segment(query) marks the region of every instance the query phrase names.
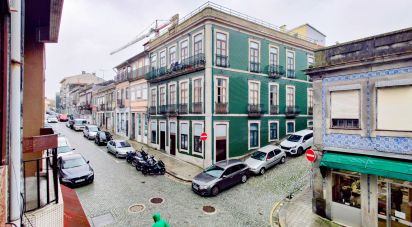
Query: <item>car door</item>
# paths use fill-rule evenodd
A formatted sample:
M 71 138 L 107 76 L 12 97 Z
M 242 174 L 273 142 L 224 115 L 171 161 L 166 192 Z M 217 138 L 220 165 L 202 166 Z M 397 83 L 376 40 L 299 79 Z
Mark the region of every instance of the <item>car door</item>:
M 232 166 L 225 170 L 223 174 L 222 173 L 221 188 L 223 189 L 227 188 L 233 185 L 235 181 L 234 176 L 235 169 L 234 167 L 236 166 Z
M 308 134 L 304 136 L 302 141 L 303 145 L 302 147 L 306 150 L 308 147 L 312 146 L 313 140 L 313 133 L 309 133 L 311 134 Z
M 116 142 L 112 141 L 108 144 L 107 148 L 108 146 L 108 151 L 111 152 L 113 152 L 113 147 L 115 143 Z
M 273 151 L 271 151 L 267 154 L 266 159 L 266 163 L 267 167 L 271 167 L 272 166 L 276 163 L 275 156 Z
M 276 162 L 275 160 L 276 165 L 278 163 L 279 163 L 282 157 L 282 153 L 280 149 L 275 149 L 274 152 Z
M 85 128 L 84 126 L 83 133 L 86 137 L 88 135 L 87 131 L 88 127 L 86 126 Z

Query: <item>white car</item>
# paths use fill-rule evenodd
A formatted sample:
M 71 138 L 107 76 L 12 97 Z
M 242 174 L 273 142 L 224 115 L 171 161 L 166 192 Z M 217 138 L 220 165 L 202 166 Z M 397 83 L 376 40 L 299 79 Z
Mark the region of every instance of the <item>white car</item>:
M 290 135 L 284 140 L 281 142 L 280 146 L 283 151 L 292 155 L 300 155 L 304 153 L 304 151 L 313 146 L 313 131 L 311 130 L 306 129 L 294 133 Z
M 250 156 L 245 162 L 253 173 L 263 175 L 267 169 L 268 169 L 279 163 L 285 163 L 286 159 L 286 155 L 284 151 L 282 151 L 280 147 L 273 145 L 268 145 L 259 149 Z
M 50 116 L 47 118 L 47 122 L 50 123 L 58 123 L 58 120 L 56 116 Z
M 91 139 L 95 139 L 97 132 L 101 130 L 95 125 L 85 125 L 84 129 L 83 130 L 83 136 L 90 140 Z
M 85 125 L 87 124 L 87 120 L 85 119 L 74 119 L 73 129 L 76 131 L 80 131 L 84 129 Z
M 66 137 L 62 136 L 58 136 L 58 141 L 57 154 L 57 158 L 67 155 L 72 154 L 75 149 L 70 147 L 70 145 Z M 51 157 L 52 154 L 50 153 L 48 154 L 46 150 L 43 154 L 43 157 L 49 156 Z M 51 166 L 52 164 L 52 158 L 50 158 L 50 164 Z
M 107 143 L 107 151 L 114 154 L 116 158 L 126 157 L 127 153 L 128 152 L 132 152 L 136 151 L 134 149 L 127 141 L 123 140 L 111 140 L 111 141 Z

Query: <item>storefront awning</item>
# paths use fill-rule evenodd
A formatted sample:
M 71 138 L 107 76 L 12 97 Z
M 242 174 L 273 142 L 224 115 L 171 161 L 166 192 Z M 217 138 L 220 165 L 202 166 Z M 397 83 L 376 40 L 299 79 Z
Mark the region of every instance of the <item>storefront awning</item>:
M 366 156 L 336 153 L 325 153 L 322 158 L 320 165 L 328 168 L 345 170 L 380 176 L 390 178 L 408 181 L 412 181 L 412 162 L 402 161 L 397 160 Z

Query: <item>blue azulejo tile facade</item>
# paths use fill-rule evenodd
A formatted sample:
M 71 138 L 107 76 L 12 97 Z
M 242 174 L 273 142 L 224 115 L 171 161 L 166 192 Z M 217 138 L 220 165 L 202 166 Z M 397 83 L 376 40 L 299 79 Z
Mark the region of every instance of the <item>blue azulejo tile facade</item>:
M 385 70 L 368 72 L 366 73 L 359 73 L 348 75 L 342 75 L 329 78 L 324 78 L 322 81 L 322 94 L 323 138 L 323 143 L 324 147 L 331 147 L 355 149 L 366 150 L 404 154 L 412 154 L 412 138 L 406 137 L 400 137 L 378 136 L 374 137 L 366 136 L 343 134 L 327 134 L 326 127 L 326 106 L 327 84 L 332 82 L 343 81 L 348 81 L 367 78 L 379 77 L 409 73 L 412 73 L 412 67 L 404 67 L 402 68 L 397 68 Z M 367 116 L 368 116 L 366 125 L 368 134 L 368 136 L 373 129 L 371 128 L 372 122 L 371 115 L 372 87 L 368 85 L 366 95 L 367 104 L 366 106 Z

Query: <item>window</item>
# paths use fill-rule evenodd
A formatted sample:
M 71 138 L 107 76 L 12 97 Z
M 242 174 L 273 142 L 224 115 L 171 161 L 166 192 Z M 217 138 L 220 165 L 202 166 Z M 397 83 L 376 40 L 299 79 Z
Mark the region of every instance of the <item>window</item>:
M 330 94 L 330 98 L 331 102 L 330 106 L 331 110 L 332 128 L 351 129 L 359 129 L 360 105 L 360 90 L 345 90 L 343 91 L 332 91 Z
M 200 78 L 193 80 L 194 92 L 193 96 L 194 98 L 193 102 L 196 103 L 201 103 L 202 101 L 202 79 Z
M 132 101 L 136 99 L 135 86 L 134 86 L 130 88 L 130 92 L 131 94 L 130 93 L 131 97 L 130 98 Z
M 142 85 L 142 99 L 147 100 L 147 94 L 148 96 L 147 89 L 147 84 L 143 84 L 145 85 Z
M 279 149 L 275 149 L 274 151 L 275 155 L 279 155 L 282 151 Z
M 129 88 L 126 88 L 125 91 L 125 98 L 126 100 L 129 99 Z
M 286 134 L 291 134 L 295 132 L 295 122 L 293 121 L 287 121 L 286 124 Z
M 307 127 L 309 128 L 313 128 L 313 120 L 308 120 L 307 123 Z
M 200 136 L 203 131 L 203 125 L 198 123 L 195 123 L 193 126 L 193 151 L 195 152 L 202 153 L 202 142 L 200 138 Z
M 308 68 L 314 65 L 314 56 L 312 55 L 308 55 L 307 60 Z
M 294 52 L 290 51 L 287 51 L 287 76 L 291 78 L 294 78 L 295 76 L 295 56 Z
M 176 104 L 176 84 L 172 84 L 170 85 L 169 86 L 169 104 Z
M 251 41 L 249 44 L 249 55 L 250 67 L 250 71 L 255 72 L 259 72 L 259 43 Z
M 412 88 L 411 84 L 406 86 L 381 87 L 377 89 L 377 114 L 376 112 L 377 120 L 377 129 L 380 130 L 405 131 L 412 131 L 412 109 L 410 104 L 412 99 Z
M 277 66 L 278 64 L 278 48 L 274 47 L 270 47 L 269 52 L 269 65 L 273 66 Z
M 151 103 L 151 107 L 156 107 L 157 95 L 156 89 L 152 89 L 151 92 L 151 101 L 150 99 Z
M 292 86 L 287 86 L 286 89 L 286 106 L 289 107 L 294 107 L 295 105 L 295 88 Z
M 217 103 L 227 103 L 227 79 L 221 78 L 217 78 Z
M 308 104 L 308 115 L 312 115 L 313 113 L 313 89 L 308 89 L 308 93 L 307 97 L 308 101 L 307 106 Z
M 227 65 L 227 35 L 223 33 L 219 32 L 217 32 L 216 35 L 216 65 L 219 66 L 226 67 Z
M 137 85 L 136 87 L 135 85 L 136 95 L 136 99 L 141 99 L 142 97 L 142 86 L 141 85 Z
M 279 88 L 277 84 L 269 84 L 269 101 L 270 113 L 273 114 L 278 114 L 278 95 L 279 91 L 278 88 Z
M 187 104 L 188 102 L 188 82 L 182 82 L 180 85 L 180 104 Z
M 166 87 L 164 86 L 159 88 L 160 102 L 160 106 L 162 106 L 166 105 Z
M 267 156 L 267 159 L 272 159 L 275 155 L 273 151 L 270 151 Z
M 188 150 L 188 140 L 189 128 L 189 124 L 187 123 L 181 123 L 180 126 L 180 149 L 183 150 Z
M 160 67 L 165 67 L 166 65 L 166 51 L 162 51 L 161 53 L 160 51 Z
M 157 123 L 155 122 L 151 122 L 151 142 L 152 144 L 156 144 L 157 142 L 156 133 L 157 135 Z
M 196 57 L 199 54 L 203 53 L 203 34 L 201 33 L 194 36 L 194 50 L 193 52 Z
M 181 62 L 185 61 L 188 57 L 189 53 L 188 45 L 188 41 L 186 40 L 184 41 L 182 41 L 180 45 L 181 45 L 180 50 L 180 58 Z
M 176 46 L 173 46 L 169 48 L 169 61 L 170 65 L 175 64 L 177 62 L 176 57 Z
M 269 141 L 274 141 L 274 140 L 278 139 L 278 122 L 269 122 Z
M 259 88 L 260 84 L 257 82 L 249 82 L 249 104 L 255 105 L 259 104 Z
M 349 206 L 357 208 L 361 208 L 361 197 L 360 182 L 360 178 L 358 175 L 333 173 L 332 176 L 332 201 Z
M 257 148 L 259 145 L 259 123 L 249 123 L 249 149 L 253 148 Z
M 152 54 L 150 61 L 150 63 L 152 70 L 156 69 L 157 67 L 157 56 L 156 54 Z

